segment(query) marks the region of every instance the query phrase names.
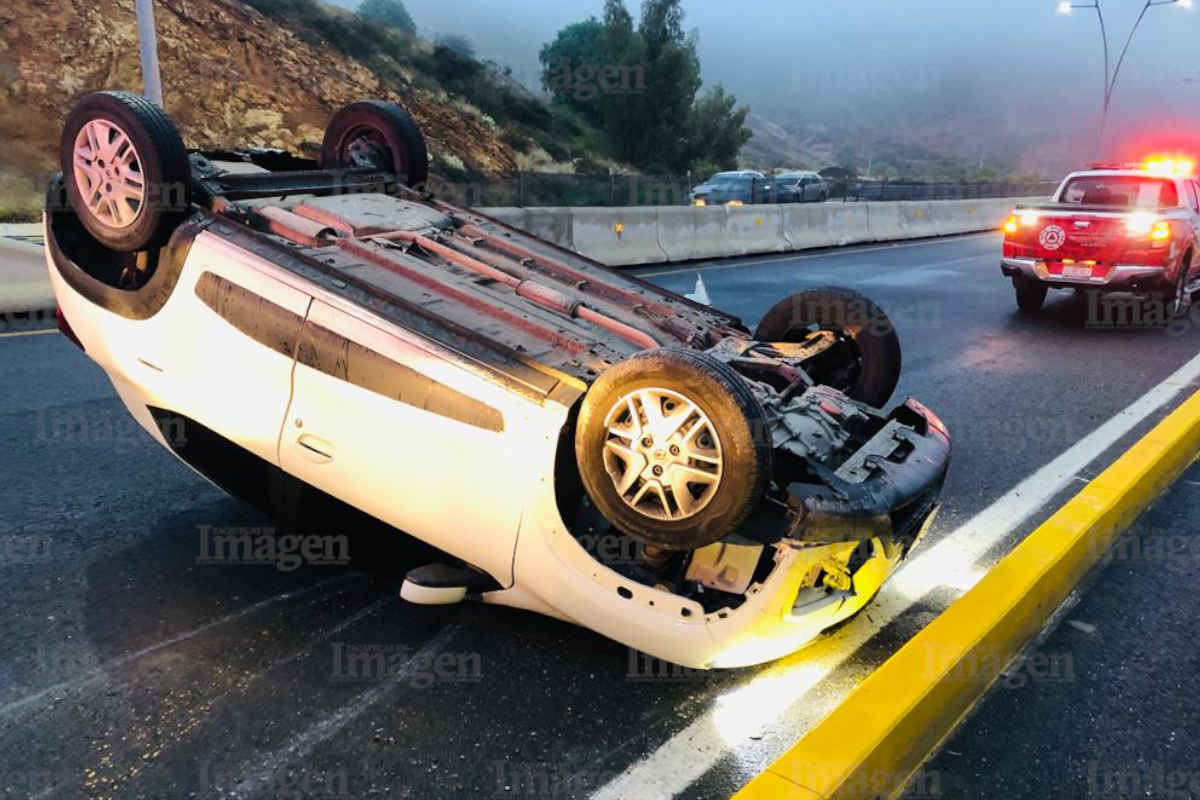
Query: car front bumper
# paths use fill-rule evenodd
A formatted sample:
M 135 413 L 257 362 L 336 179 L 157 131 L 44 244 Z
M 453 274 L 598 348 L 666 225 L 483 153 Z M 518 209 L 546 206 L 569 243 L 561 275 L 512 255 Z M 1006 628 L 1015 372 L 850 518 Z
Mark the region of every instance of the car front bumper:
M 1054 288 L 1092 288 L 1108 292 L 1127 292 L 1138 293 L 1170 291 L 1171 284 L 1165 267 L 1142 265 L 1117 265 L 1108 270 L 1107 274 L 1088 278 L 1070 278 L 1051 272 L 1045 261 L 1036 259 L 1014 258 L 1003 258 L 1001 268 L 1006 277 L 1018 277 L 1045 284 Z
M 879 474 L 843 497 L 843 504 L 827 503 L 810 508 L 809 524 L 774 544 L 773 567 L 767 576 L 751 584 L 739 606 L 706 611 L 696 600 L 674 594 L 665 588 L 637 583 L 597 561 L 563 525 L 551 492 L 543 493 L 539 509 L 523 522 L 514 566 L 515 584 L 508 589 L 483 594 L 483 601 L 533 610 L 590 628 L 647 656 L 695 669 L 742 667 L 777 659 L 805 647 L 825 630 L 845 620 L 866 606 L 930 527 L 937 514 L 937 499 L 950 459 L 950 439 L 944 423 L 922 405 L 910 400 L 893 414 L 913 423 L 912 448 L 903 464 L 878 462 Z M 846 565 L 856 549 L 867 556 L 849 570 L 850 587 L 843 591 L 813 591 L 812 574 L 834 560 Z

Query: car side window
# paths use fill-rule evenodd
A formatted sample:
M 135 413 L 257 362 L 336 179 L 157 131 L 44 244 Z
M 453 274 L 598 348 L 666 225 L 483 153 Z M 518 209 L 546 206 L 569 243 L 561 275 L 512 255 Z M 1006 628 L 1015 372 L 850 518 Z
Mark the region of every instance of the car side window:
M 1196 181 L 1192 180 L 1187 181 L 1188 191 L 1191 207 L 1196 213 L 1200 213 L 1200 185 L 1198 185 Z

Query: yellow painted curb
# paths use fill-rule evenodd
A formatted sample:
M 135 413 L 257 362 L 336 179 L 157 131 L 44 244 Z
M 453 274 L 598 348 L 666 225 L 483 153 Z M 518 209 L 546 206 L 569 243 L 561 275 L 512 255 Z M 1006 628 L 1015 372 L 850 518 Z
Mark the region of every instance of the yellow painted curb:
M 736 794 L 733 800 L 876 800 L 897 794 L 925 760 L 983 694 L 1005 666 L 1037 634 L 1083 576 L 1102 558 L 1114 541 L 1200 454 L 1200 395 L 1193 395 L 1029 536 L 974 586 L 869 676 L 839 706 L 773 764 Z

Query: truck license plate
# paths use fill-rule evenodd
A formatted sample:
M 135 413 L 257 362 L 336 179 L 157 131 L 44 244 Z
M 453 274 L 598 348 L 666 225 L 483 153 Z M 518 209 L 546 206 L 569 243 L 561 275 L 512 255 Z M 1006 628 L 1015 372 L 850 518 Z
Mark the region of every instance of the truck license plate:
M 1063 277 L 1070 278 L 1090 278 L 1092 275 L 1092 266 L 1068 265 L 1064 265 L 1062 272 Z

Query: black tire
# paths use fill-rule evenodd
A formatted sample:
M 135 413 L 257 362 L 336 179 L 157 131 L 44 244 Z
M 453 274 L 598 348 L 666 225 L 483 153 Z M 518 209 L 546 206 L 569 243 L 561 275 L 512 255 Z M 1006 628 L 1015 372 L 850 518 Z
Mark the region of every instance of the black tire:
M 1049 288 L 1044 284 L 1038 282 L 1016 278 L 1013 282 L 1018 306 L 1021 312 L 1029 314 L 1036 313 L 1043 307 Z
M 138 94 L 126 92 L 106 91 L 88 94 L 75 104 L 67 118 L 60 143 L 60 159 L 69 203 L 88 232 L 107 249 L 120 252 L 132 252 L 161 246 L 191 209 L 192 179 L 187 151 L 176 127 L 164 110 Z M 81 171 L 76 170 L 76 138 L 97 132 L 97 127 L 104 127 L 109 140 L 99 145 L 119 147 L 121 153 L 111 153 L 107 161 L 89 147 L 79 163 L 89 165 Z M 139 179 L 143 184 L 139 201 L 116 194 L 123 188 L 136 194 Z M 122 132 L 127 139 L 129 148 L 120 142 Z
M 755 340 L 766 342 L 800 342 L 813 330 L 829 330 L 840 334 L 853 348 L 856 365 L 852 365 L 845 380 L 832 385 L 856 400 L 881 409 L 888 402 L 896 388 L 902 370 L 902 351 L 897 333 L 886 313 L 867 297 L 855 291 L 839 287 L 823 287 L 802 291 L 782 300 L 769 310 L 755 329 Z
M 1186 312 L 1191 301 L 1189 294 L 1186 290 L 1188 279 L 1188 273 L 1192 258 L 1192 251 L 1187 251 L 1182 258 L 1179 267 L 1179 276 L 1174 286 L 1173 296 L 1168 299 L 1168 309 L 1170 317 L 1178 317 Z
M 640 352 L 605 371 L 593 384 L 581 404 L 575 435 L 576 460 L 584 487 L 600 512 L 621 531 L 642 541 L 672 550 L 692 550 L 713 543 L 738 529 L 764 495 L 772 469 L 772 442 L 763 409 L 744 380 L 731 367 L 700 352 L 680 349 L 659 349 Z M 699 509 L 684 515 L 673 490 L 660 494 L 662 505 L 675 506 L 664 519 L 643 512 L 646 500 L 636 508 L 625 498 L 634 499 L 645 478 L 641 478 L 622 496 L 614 482 L 620 478 L 610 472 L 605 455 L 610 440 L 619 444 L 623 439 L 610 431 L 609 423 L 620 423 L 628 407 L 619 402 L 638 389 L 656 389 L 680 394 L 708 419 L 717 441 L 711 444 L 721 459 L 719 479 L 712 488 L 703 488 L 688 502 L 703 502 Z M 651 470 L 655 451 L 665 458 L 673 440 L 654 441 L 639 463 Z M 689 431 L 698 417 L 689 416 L 686 425 Z M 693 494 L 695 484 L 687 484 L 683 490 Z M 671 410 L 667 399 L 659 408 Z M 703 433 L 693 438 L 702 444 Z M 618 457 L 615 466 L 627 463 Z
M 401 182 L 410 187 L 422 187 L 428 179 L 428 155 L 425 139 L 419 127 L 408 113 L 397 104 L 378 100 L 368 100 L 350 104 L 338 111 L 330 121 L 326 129 L 321 150 L 320 163 L 323 168 L 330 169 L 361 167 L 372 167 L 396 174 Z

